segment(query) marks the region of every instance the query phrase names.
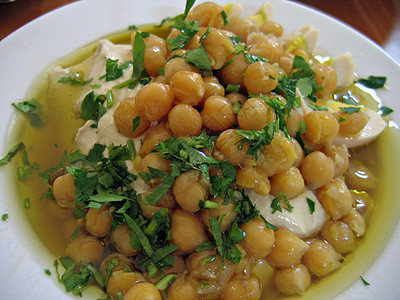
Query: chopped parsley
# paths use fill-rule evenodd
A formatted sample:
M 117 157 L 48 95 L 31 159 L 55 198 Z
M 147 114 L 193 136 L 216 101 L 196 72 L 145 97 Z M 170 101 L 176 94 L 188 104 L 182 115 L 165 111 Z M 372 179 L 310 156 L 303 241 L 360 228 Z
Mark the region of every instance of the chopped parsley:
M 43 123 L 42 118 L 41 120 L 42 110 L 42 104 L 38 101 L 36 99 L 32 98 L 32 99 L 26 101 L 22 101 L 17 103 L 12 103 L 12 106 L 18 110 L 25 114 L 25 115 L 28 119 L 32 127 L 40 127 Z
M 372 75 L 367 78 L 368 79 L 363 78 L 358 80 L 357 82 L 367 87 L 372 89 L 376 89 L 383 88 L 386 82 L 386 79 L 388 78 L 381 76 L 372 76 Z
M 362 282 L 365 286 L 370 286 L 370 283 L 368 282 L 360 275 L 360 278 Z
M 386 116 L 392 113 L 394 110 L 390 108 L 385 106 L 381 106 L 379 109 L 379 113 L 383 116 Z
M 12 147 L 11 149 L 4 157 L 0 159 L 0 166 L 3 166 L 9 163 L 16 154 L 20 151 L 24 150 L 25 148 L 25 146 L 23 142 L 21 142 Z
M 4 213 L 2 216 L 1 220 L 4 222 L 8 220 L 9 216 L 8 213 Z
M 306 198 L 308 206 L 309 206 L 310 214 L 312 215 L 314 213 L 315 209 L 315 202 L 312 200 L 308 198 Z
M 352 114 L 360 111 L 361 109 L 361 107 L 355 107 L 349 106 L 351 107 L 339 107 L 340 110 L 348 114 Z
M 272 200 L 270 207 L 272 208 L 272 214 L 273 214 L 277 211 L 282 212 L 282 210 L 281 201 L 283 200 L 286 206 L 284 207 L 283 208 L 290 212 L 291 212 L 293 208 L 290 204 L 290 203 L 284 193 L 280 192 L 278 196 Z
M 93 80 L 91 79 L 87 80 L 83 80 L 79 77 L 81 77 L 81 75 L 79 72 L 74 74 L 71 76 L 67 76 L 63 77 L 57 81 L 60 83 L 68 83 L 72 85 L 84 85 L 91 82 Z

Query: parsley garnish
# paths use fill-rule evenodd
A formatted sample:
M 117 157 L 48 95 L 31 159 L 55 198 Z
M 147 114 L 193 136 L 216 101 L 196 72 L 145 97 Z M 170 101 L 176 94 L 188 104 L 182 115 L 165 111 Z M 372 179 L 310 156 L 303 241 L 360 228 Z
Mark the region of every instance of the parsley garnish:
M 106 81 L 112 81 L 117 79 L 123 76 L 124 72 L 124 68 L 125 69 L 131 65 L 132 65 L 132 61 L 127 61 L 121 64 L 119 64 L 119 59 L 113 60 L 109 58 L 108 58 L 106 62 L 106 74 L 103 76 L 99 78 L 101 78 L 105 77 Z
M 273 214 L 277 211 L 282 212 L 281 200 L 284 200 L 286 207 L 283 208 L 287 210 L 290 212 L 291 212 L 293 208 L 290 204 L 284 193 L 280 192 L 278 196 L 272 200 L 270 207 L 272 208 L 272 214 Z
M 379 113 L 383 116 L 386 116 L 392 113 L 393 111 L 394 110 L 390 108 L 385 106 L 381 106 L 379 109 Z
M 74 75 L 70 76 L 63 77 L 57 81 L 60 83 L 68 83 L 72 85 L 84 85 L 92 81 L 92 79 L 86 80 L 84 80 L 80 79 L 80 73 L 75 73 Z
M 357 82 L 367 87 L 372 89 L 376 89 L 383 88 L 385 84 L 387 78 L 382 76 L 368 76 L 368 78 L 366 79 L 359 79 Z
M 361 107 L 339 107 L 340 110 L 348 114 L 352 114 L 360 111 L 361 109 Z
M 41 120 L 42 110 L 42 104 L 38 101 L 33 98 L 29 100 L 16 103 L 12 103 L 12 106 L 26 115 L 30 122 L 31 126 L 36 127 L 40 127 L 43 123 L 42 118 Z
M 2 216 L 1 220 L 4 222 L 7 221 L 9 216 L 8 213 L 4 213 Z
M 211 70 L 211 64 L 210 59 L 203 45 L 201 45 L 197 48 L 189 51 L 184 54 L 185 61 L 189 64 L 194 66 L 200 69 L 201 70 Z
M 80 117 L 85 120 L 93 120 L 98 122 L 101 117 L 105 114 L 106 110 L 106 109 L 103 104 L 105 100 L 106 100 L 104 95 L 100 95 L 96 97 L 93 91 L 86 95 L 81 105 L 81 112 Z
M 19 142 L 21 143 L 16 144 L 4 157 L 0 159 L 0 166 L 3 166 L 9 163 L 16 154 L 20 151 L 25 149 L 25 146 L 23 142 Z
M 368 282 L 360 275 L 360 280 L 361 278 L 362 282 L 365 286 L 369 286 L 371 284 Z
M 309 206 L 309 208 L 311 215 L 314 213 L 315 209 L 315 202 L 312 200 L 308 198 L 306 198 L 308 206 Z

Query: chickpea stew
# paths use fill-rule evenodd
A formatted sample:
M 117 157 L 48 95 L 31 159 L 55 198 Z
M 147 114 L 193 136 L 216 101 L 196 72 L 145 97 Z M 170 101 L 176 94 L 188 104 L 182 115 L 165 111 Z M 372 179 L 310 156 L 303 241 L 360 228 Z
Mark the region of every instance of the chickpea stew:
M 368 227 L 368 220 L 373 211 L 372 195 L 378 181 L 357 149 L 367 149 L 388 124 L 382 115 L 355 98 L 349 98 L 347 91 L 356 87 L 353 68 L 344 73 L 338 57 L 324 59 L 313 52 L 318 31 L 311 26 L 289 33 L 268 17 L 268 4 L 248 19 L 240 17 L 240 5 L 234 4 L 224 7 L 210 1 L 197 5 L 188 0 L 184 14 L 164 20 L 160 29 L 134 28 L 130 34 L 130 44 L 115 44 L 106 39 L 100 40 L 95 54 L 82 64 L 66 68 L 56 67 L 51 74 L 51 87 L 55 89 L 75 84 L 79 86 L 79 94 L 75 100 L 74 142 L 68 145 L 58 164 L 41 173 L 50 188 L 43 198 L 50 200 L 58 214 L 53 220 L 63 231 L 60 238 L 60 279 L 68 291 L 80 296 L 89 285 L 97 285 L 112 299 L 261 299 L 303 294 L 307 288 L 342 267 L 347 257 L 354 252 Z M 40 115 L 30 113 L 32 127 L 41 122 Z M 21 111 L 24 105 L 39 105 L 33 101 L 15 104 Z M 351 56 L 346 54 L 344 64 L 351 65 Z M 20 144 L 18 150 L 27 151 Z

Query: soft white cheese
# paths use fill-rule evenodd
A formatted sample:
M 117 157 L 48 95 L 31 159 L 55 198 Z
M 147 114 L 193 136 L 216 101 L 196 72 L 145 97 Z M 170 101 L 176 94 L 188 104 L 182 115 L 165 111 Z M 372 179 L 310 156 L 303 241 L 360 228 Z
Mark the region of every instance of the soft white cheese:
M 99 79 L 106 73 L 106 65 L 107 59 L 119 59 L 120 64 L 126 61 L 132 59 L 132 49 L 131 45 L 116 45 L 105 39 L 99 41 L 99 45 L 94 55 L 92 67 L 87 77 L 92 79 L 91 84 L 98 84 L 102 86 L 94 90 L 96 95 L 102 94 L 106 94 L 108 90 L 113 90 L 114 105 L 108 109 L 99 121 L 97 128 L 93 128 L 94 121 L 88 121 L 79 129 L 75 138 L 75 144 L 79 150 L 86 154 L 93 146 L 96 143 L 102 144 L 108 146 L 112 144 L 116 146 L 119 145 L 125 145 L 129 139 L 119 133 L 113 119 L 113 114 L 120 101 L 129 98 L 134 98 L 140 88 L 140 84 L 133 89 L 123 88 L 121 89 L 111 89 L 115 86 L 129 79 L 132 73 L 132 65 L 124 70 L 124 75 L 116 80 L 108 81 L 104 79 Z M 81 110 L 81 104 L 87 93 L 84 93 L 77 102 L 75 109 L 79 114 Z M 140 137 L 134 140 L 137 152 L 141 146 Z
M 279 228 L 284 228 L 290 231 L 300 237 L 309 237 L 313 235 L 321 229 L 327 219 L 327 214 L 313 192 L 305 188 L 304 192 L 295 198 L 289 200 L 290 204 L 293 208 L 291 212 L 283 208 L 282 212 L 276 211 L 272 214 L 271 204 L 274 198 L 272 195 L 262 196 L 251 190 L 247 190 L 247 194 L 252 202 L 268 222 Z M 315 211 L 311 214 L 309 206 L 307 202 L 307 198 L 315 202 Z

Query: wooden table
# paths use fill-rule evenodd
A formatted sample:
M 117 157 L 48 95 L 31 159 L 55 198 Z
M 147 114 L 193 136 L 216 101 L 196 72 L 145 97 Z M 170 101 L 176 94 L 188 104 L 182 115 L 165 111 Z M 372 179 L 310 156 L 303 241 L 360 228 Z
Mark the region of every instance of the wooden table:
M 400 0 L 301 0 L 298 1 L 327 13 L 343 21 L 363 33 L 383 47 L 396 61 L 400 63 Z M 0 40 L 8 35 L 23 25 L 45 13 L 63 5 L 77 0 L 16 0 L 15 2 L 4 4 L 0 4 Z

